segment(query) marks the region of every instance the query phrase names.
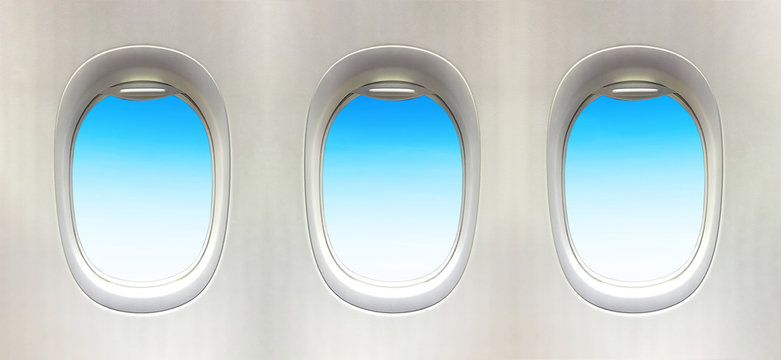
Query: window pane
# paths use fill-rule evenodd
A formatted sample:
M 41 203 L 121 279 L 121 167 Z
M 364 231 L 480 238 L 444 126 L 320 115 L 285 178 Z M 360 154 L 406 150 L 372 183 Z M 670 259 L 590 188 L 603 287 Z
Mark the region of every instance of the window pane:
M 402 281 L 416 279 L 432 273 L 446 260 L 455 241 L 459 226 L 462 194 L 462 170 L 461 147 L 457 132 L 449 115 L 441 106 L 427 96 L 401 101 L 381 100 L 359 95 L 347 104 L 335 117 L 330 127 L 324 149 L 322 179 L 324 218 L 332 248 L 337 258 L 352 272 L 371 279 L 383 281 Z
M 210 146 L 206 131 L 198 114 L 182 99 L 172 96 L 154 100 L 132 101 L 109 96 L 95 105 L 83 119 L 74 144 L 72 176 L 73 207 L 79 240 L 86 256 L 93 265 L 105 274 L 118 279 L 141 282 L 159 280 L 179 274 L 197 260 L 203 248 L 210 222 L 212 191 L 212 168 Z
M 591 270 L 605 277 L 622 281 L 648 281 L 669 275 L 686 264 L 698 242 L 703 214 L 704 190 L 704 166 L 703 149 L 697 125 L 687 111 L 674 99 L 668 96 L 636 101 L 622 101 L 603 96 L 596 99 L 583 110 L 574 123 L 567 144 L 565 171 L 565 189 L 567 216 L 571 239 L 580 258 Z

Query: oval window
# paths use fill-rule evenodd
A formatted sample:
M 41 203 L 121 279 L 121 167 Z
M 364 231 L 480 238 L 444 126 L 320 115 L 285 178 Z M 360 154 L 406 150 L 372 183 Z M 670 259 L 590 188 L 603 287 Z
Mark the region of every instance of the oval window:
M 477 117 L 472 96 L 463 77 L 453 65 L 440 56 L 425 50 L 404 46 L 378 46 L 357 51 L 342 58 L 329 69 L 319 83 L 311 102 L 307 120 L 304 165 L 307 222 L 314 258 L 324 282 L 342 300 L 359 308 L 386 313 L 400 313 L 421 310 L 442 301 L 451 293 L 462 277 L 471 251 L 476 222 L 480 168 L 480 147 Z
M 64 90 L 57 117 L 54 150 L 55 191 L 60 235 L 67 264 L 77 284 L 86 295 L 100 305 L 123 312 L 144 313 L 163 311 L 183 305 L 200 295 L 211 280 L 219 262 L 224 242 L 230 194 L 230 140 L 227 115 L 220 93 L 208 71 L 194 59 L 181 52 L 157 46 L 138 45 L 107 50 L 89 59 L 77 69 Z
M 458 233 L 462 203 L 463 174 L 461 145 L 458 132 L 448 111 L 430 96 L 413 93 L 408 94 L 375 87 L 364 95 L 353 94 L 334 117 L 328 130 L 323 152 L 322 179 L 322 196 L 325 227 L 332 252 L 344 268 L 354 275 L 382 282 L 395 282 L 415 280 L 433 273 L 444 264 L 449 257 Z
M 640 313 L 660 310 L 677 304 L 693 294 L 705 278 L 714 254 L 720 221 L 722 185 L 722 141 L 720 120 L 715 99 L 705 78 L 692 62 L 674 52 L 654 47 L 628 45 L 601 50 L 586 57 L 573 66 L 559 85 L 551 110 L 548 137 L 548 192 L 553 238 L 561 267 L 570 285 L 585 301 L 607 310 L 629 313 Z
M 102 97 L 85 115 L 78 129 L 73 146 L 72 173 L 72 205 L 78 240 L 86 259 L 98 272 L 115 279 L 134 282 L 151 282 L 173 277 L 186 271 L 199 260 L 209 230 L 212 205 L 212 161 L 209 137 L 199 114 L 181 97 L 170 95 L 161 98 L 128 100 L 113 96 Z
M 598 95 L 582 109 L 572 125 L 567 139 L 564 172 L 564 183 L 567 224 L 572 245 L 582 265 L 597 276 L 621 282 L 646 282 L 668 277 L 684 269 L 694 255 L 700 238 L 704 212 L 705 176 L 704 148 L 697 123 L 688 110 L 672 95 L 649 97 L 661 90 L 653 86 L 637 89 L 620 88 L 609 95 Z

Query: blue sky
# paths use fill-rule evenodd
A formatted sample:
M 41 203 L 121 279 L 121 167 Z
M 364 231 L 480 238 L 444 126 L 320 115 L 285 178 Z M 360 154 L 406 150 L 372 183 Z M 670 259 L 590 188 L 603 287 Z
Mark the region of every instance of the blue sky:
M 577 252 L 586 265 L 601 276 L 624 281 L 646 281 L 669 275 L 686 263 L 698 241 L 703 212 L 705 171 L 702 145 L 696 124 L 686 110 L 676 101 L 668 96 L 638 101 L 622 101 L 603 96 L 596 99 L 586 107 L 575 121 L 568 140 L 565 167 L 565 192 L 569 229 Z
M 101 271 L 115 278 L 134 281 L 155 281 L 178 274 L 197 260 L 205 240 L 210 220 L 212 188 L 212 169 L 209 139 L 200 118 L 186 102 L 174 96 L 154 100 L 132 101 L 109 96 L 95 105 L 83 120 L 74 144 L 73 169 L 73 198 L 74 214 L 80 241 L 89 260 Z
M 334 118 L 325 143 L 322 180 L 324 216 L 328 234 L 335 254 L 346 267 L 360 275 L 380 281 L 405 281 L 428 275 L 445 261 L 454 242 L 458 228 L 461 208 L 462 172 L 461 148 L 456 130 L 448 114 L 434 101 L 426 96 L 400 101 L 381 100 L 360 96 L 348 103 Z

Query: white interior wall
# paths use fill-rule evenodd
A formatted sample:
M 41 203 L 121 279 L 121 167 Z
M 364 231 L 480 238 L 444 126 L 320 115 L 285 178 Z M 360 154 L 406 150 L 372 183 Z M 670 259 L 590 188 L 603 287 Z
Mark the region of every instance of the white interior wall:
M 149 358 L 223 359 L 262 358 L 278 359 L 365 358 L 484 359 L 542 357 L 765 358 L 780 357 L 781 241 L 781 192 L 777 191 L 781 170 L 781 105 L 777 83 L 781 76 L 781 3 L 770 1 L 323 1 L 41 1 L 7 0 L 0 3 L 0 255 L 0 358 L 116 359 Z M 201 296 L 174 311 L 148 315 L 122 314 L 102 307 L 83 295 L 69 272 L 58 233 L 54 194 L 53 139 L 58 103 L 70 75 L 88 58 L 104 50 L 128 44 L 155 44 L 183 51 L 203 63 L 222 91 L 231 127 L 232 179 L 230 212 L 224 252 L 214 279 Z M 597 50 L 623 44 L 647 44 L 675 51 L 695 63 L 709 80 L 720 110 L 724 137 L 724 192 L 721 230 L 709 275 L 693 296 L 673 308 L 645 315 L 623 315 L 601 310 L 585 302 L 570 288 L 558 264 L 548 218 L 546 183 L 547 123 L 554 92 L 564 74 L 577 60 Z M 476 102 L 482 141 L 481 191 L 476 233 L 470 261 L 459 285 L 444 301 L 426 310 L 402 315 L 382 315 L 360 310 L 335 297 L 319 276 L 310 247 L 304 210 L 303 157 L 306 114 L 318 81 L 332 63 L 354 50 L 381 44 L 411 45 L 438 53 L 454 64 L 466 78 Z

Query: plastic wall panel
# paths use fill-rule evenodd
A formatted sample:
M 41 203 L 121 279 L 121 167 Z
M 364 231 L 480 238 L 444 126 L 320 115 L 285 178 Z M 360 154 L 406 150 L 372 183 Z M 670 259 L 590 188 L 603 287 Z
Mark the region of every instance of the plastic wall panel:
M 770 1 L 674 1 L 652 2 L 616 1 L 202 1 L 6 1 L 0 3 L 0 189 L 0 358 L 131 359 L 141 358 L 228 359 L 270 358 L 275 359 L 482 359 L 558 357 L 621 358 L 772 358 L 781 356 L 781 306 L 781 241 L 781 192 L 777 192 L 780 173 L 781 104 L 778 100 L 778 80 L 781 76 L 780 4 Z M 548 218 L 545 155 L 548 119 L 555 90 L 567 70 L 579 59 L 597 50 L 623 44 L 645 44 L 673 50 L 694 62 L 707 78 L 718 101 L 724 136 L 724 191 L 721 227 L 714 261 L 702 285 L 689 299 L 669 309 L 644 315 L 616 314 L 589 305 L 572 290 L 559 267 Z M 132 44 L 154 44 L 181 50 L 201 62 L 214 77 L 227 107 L 232 149 L 231 197 L 225 246 L 217 272 L 203 294 L 183 307 L 152 315 L 123 314 L 101 307 L 83 294 L 68 271 L 58 231 L 54 197 L 53 140 L 58 103 L 69 77 L 84 60 L 106 49 Z M 466 78 L 476 102 L 482 142 L 481 192 L 474 247 L 463 279 L 447 298 L 429 309 L 404 315 L 383 315 L 360 310 L 336 298 L 319 276 L 310 248 L 304 207 L 303 160 L 306 113 L 320 77 L 339 58 L 358 49 L 384 44 L 410 45 L 432 51 L 451 61 Z

